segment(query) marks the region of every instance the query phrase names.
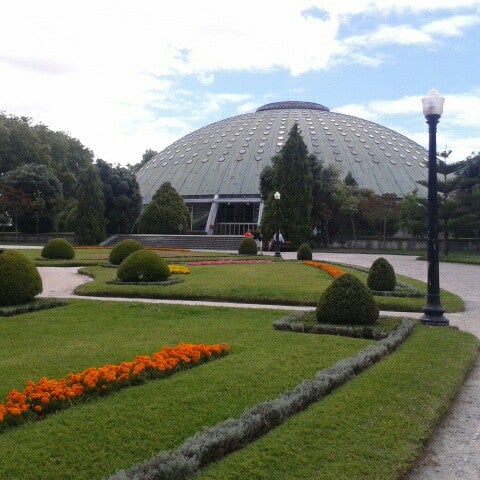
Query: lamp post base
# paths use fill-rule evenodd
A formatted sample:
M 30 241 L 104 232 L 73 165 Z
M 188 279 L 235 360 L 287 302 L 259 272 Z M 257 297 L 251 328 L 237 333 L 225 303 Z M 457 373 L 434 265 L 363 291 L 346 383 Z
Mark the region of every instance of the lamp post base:
M 423 310 L 424 313 L 420 319 L 421 323 L 425 325 L 436 326 L 449 326 L 449 320 L 443 315 L 444 311 L 442 307 L 432 306 L 426 306 Z

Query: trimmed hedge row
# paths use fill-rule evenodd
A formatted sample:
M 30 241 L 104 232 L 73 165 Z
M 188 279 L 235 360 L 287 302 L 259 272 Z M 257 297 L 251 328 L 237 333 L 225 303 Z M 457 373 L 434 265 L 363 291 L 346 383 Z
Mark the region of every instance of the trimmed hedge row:
M 349 326 L 345 325 L 325 324 L 319 324 L 311 325 L 297 322 L 304 316 L 304 312 L 296 312 L 277 321 L 273 322 L 273 329 L 281 331 L 289 331 L 299 333 L 321 334 L 345 336 L 355 338 L 360 338 L 378 340 L 385 339 L 389 333 L 381 331 L 378 327 L 369 325 L 355 325 Z
M 368 347 L 351 357 L 339 361 L 332 366 L 317 373 L 313 379 L 304 381 L 291 391 L 287 392 L 272 400 L 260 403 L 247 410 L 237 419 L 230 418 L 212 427 L 208 427 L 189 438 L 177 449 L 160 453 L 148 460 L 126 470 L 122 470 L 109 477 L 109 480 L 151 480 L 155 479 L 174 480 L 184 480 L 193 476 L 203 467 L 228 455 L 267 433 L 293 415 L 300 412 L 313 403 L 318 401 L 327 394 L 390 353 L 409 336 L 414 327 L 414 321 L 403 318 L 398 328 L 384 339 Z
M 30 303 L 20 305 L 4 307 L 0 307 L 0 316 L 8 317 L 9 316 L 13 316 L 30 312 L 38 311 L 67 305 L 67 300 L 63 299 L 47 299 L 42 298 L 40 299 L 35 299 Z

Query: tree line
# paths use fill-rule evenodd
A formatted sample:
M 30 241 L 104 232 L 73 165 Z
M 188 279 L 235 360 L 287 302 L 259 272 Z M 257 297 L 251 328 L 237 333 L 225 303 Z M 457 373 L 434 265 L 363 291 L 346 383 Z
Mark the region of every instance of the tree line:
M 43 125 L 33 125 L 30 119 L 0 113 L 0 226 L 9 224 L 17 231 L 28 233 L 59 232 L 74 232 L 81 243 L 96 244 L 104 240 L 107 234 L 144 233 L 178 233 L 180 225 L 185 229 L 189 222 L 189 212 L 182 198 L 169 183 L 163 184 L 143 211 L 135 172 L 158 152 L 147 149 L 139 163 L 125 167 L 114 166 L 101 159 L 94 161 L 93 152 L 66 133 L 51 130 Z M 412 237 L 426 237 L 426 200 L 417 189 L 400 199 L 393 194 L 377 195 L 373 191 L 359 187 L 350 172 L 343 180 L 335 166 L 327 165 L 308 151 L 298 127 L 294 125 L 282 149 L 260 175 L 260 193 L 265 205 L 261 225 L 265 239 L 271 238 L 276 228 L 277 213 L 285 237 L 295 246 L 305 242 L 328 243 L 335 239 L 374 236 L 385 238 L 401 231 Z M 439 153 L 439 208 L 440 225 L 446 238 L 480 237 L 480 154 L 473 154 L 462 162 L 446 163 L 450 152 Z M 277 203 L 273 195 L 278 190 L 282 199 Z M 426 184 L 419 182 L 419 189 Z

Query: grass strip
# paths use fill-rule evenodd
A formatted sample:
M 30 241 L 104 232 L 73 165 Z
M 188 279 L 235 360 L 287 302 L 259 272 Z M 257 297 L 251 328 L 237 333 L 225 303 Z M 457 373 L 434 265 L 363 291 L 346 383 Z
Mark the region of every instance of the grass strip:
M 478 351 L 478 339 L 467 333 L 444 327 L 437 328 L 417 325 L 411 337 L 391 355 L 376 364 L 319 402 L 244 449 L 205 469 L 196 477 L 200 480 L 232 480 L 242 478 L 289 480 L 395 480 L 401 478 L 411 468 L 437 424 L 445 414 L 475 361 Z
M 247 410 L 237 419 L 229 419 L 213 427 L 208 428 L 188 439 L 178 449 L 168 452 L 162 452 L 147 461 L 126 470 L 121 471 L 111 476 L 108 480 L 148 480 L 154 478 L 165 480 L 182 480 L 194 476 L 203 467 L 241 448 L 262 436 L 284 422 L 293 415 L 297 414 L 335 389 L 391 352 L 406 339 L 413 329 L 414 324 L 412 320 L 404 319 L 396 330 L 386 338 L 348 358 L 341 360 L 332 366 L 317 373 L 314 379 L 303 381 L 291 391 L 283 394 L 275 399 L 257 405 Z
M 163 288 L 151 286 L 139 286 L 134 288 L 123 285 L 107 285 L 107 281 L 113 280 L 116 276 L 116 270 L 97 267 L 87 267 L 80 271 L 93 277 L 94 281 L 77 286 L 75 292 L 80 295 L 144 298 L 160 298 L 223 301 L 250 303 L 316 306 L 321 294 L 332 283 L 332 277 L 322 269 L 309 267 L 298 261 L 282 261 L 262 264 L 230 264 L 219 266 L 190 266 L 191 274 L 186 277 L 184 283 Z M 386 310 L 406 312 L 410 311 L 421 312 L 425 304 L 425 298 L 412 298 L 377 296 L 375 298 L 381 310 Z M 442 290 L 442 304 L 447 312 L 460 311 L 464 310 L 464 303 L 458 296 Z M 367 273 L 354 269 L 342 266 L 342 270 L 353 274 L 366 284 Z M 399 276 L 400 281 L 409 283 L 416 288 L 426 291 L 426 285 L 422 282 Z

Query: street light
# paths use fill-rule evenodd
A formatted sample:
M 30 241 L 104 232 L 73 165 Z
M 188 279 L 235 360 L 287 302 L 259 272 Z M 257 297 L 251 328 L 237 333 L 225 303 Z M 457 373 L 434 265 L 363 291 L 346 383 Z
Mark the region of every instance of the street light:
M 275 248 L 275 257 L 283 258 L 281 257 L 280 248 L 280 230 L 279 209 L 279 204 L 281 196 L 280 192 L 276 191 L 274 194 L 274 198 L 276 206 L 276 227 Z
M 427 291 L 427 304 L 423 309 L 423 315 L 420 320 L 423 324 L 435 326 L 444 326 L 449 325 L 448 319 L 443 315 L 444 311 L 440 301 L 439 270 L 438 223 L 437 186 L 437 163 L 436 140 L 436 128 L 443 111 L 444 98 L 440 96 L 436 90 L 432 89 L 422 101 L 423 113 L 429 128 L 428 182 L 428 241 L 427 252 L 428 268 Z

